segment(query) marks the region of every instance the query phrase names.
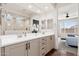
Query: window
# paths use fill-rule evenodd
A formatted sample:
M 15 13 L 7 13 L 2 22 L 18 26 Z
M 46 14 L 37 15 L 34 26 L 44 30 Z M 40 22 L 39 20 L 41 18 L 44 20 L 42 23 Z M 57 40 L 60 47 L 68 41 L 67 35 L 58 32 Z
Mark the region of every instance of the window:
M 22 16 L 9 12 L 5 11 L 7 12 L 5 13 L 6 12 L 2 13 L 3 17 L 3 25 L 4 23 L 3 27 L 4 25 L 4 30 L 7 31 L 11 31 L 9 30 L 14 31 L 16 30 L 17 31 L 21 30 L 25 31 L 25 30 L 27 26 L 28 25 L 29 25 L 27 21 L 26 23 L 26 18 L 23 16 Z M 29 21 L 29 20 L 28 19 L 28 21 Z
M 66 20 L 68 21 L 64 21 L 65 28 L 72 28 L 76 26 L 77 24 L 78 26 L 78 22 L 75 20 Z
M 60 23 L 60 28 L 61 30 L 60 29 L 61 33 L 77 33 L 78 25 L 79 27 L 78 21 L 75 17 L 74 19 L 62 20 L 58 23 Z

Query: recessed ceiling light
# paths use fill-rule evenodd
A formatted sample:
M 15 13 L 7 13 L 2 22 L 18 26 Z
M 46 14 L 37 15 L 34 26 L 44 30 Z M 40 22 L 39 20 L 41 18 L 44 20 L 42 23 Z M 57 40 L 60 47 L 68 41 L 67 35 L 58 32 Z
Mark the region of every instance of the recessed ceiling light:
M 32 5 L 28 5 L 28 8 L 32 8 Z
M 49 7 L 47 6 L 45 7 L 46 11 Z
M 38 10 L 37 9 L 37 13 L 40 13 L 42 11 Z

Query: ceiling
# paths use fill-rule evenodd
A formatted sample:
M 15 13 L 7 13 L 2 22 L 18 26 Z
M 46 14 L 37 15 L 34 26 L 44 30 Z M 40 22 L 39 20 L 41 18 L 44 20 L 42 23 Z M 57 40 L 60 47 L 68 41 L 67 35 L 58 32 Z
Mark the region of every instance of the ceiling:
M 62 4 L 60 4 L 58 5 L 59 7 L 62 6 L 62 8 L 59 8 L 58 12 L 59 12 L 59 14 L 74 13 L 74 12 L 78 12 L 78 4 L 77 3 L 71 3 L 71 4 L 69 4 L 67 3 L 67 5 L 65 4 L 62 5 Z M 63 5 L 65 5 L 63 6 Z M 64 6 L 66 6 L 64 7 Z
M 46 13 L 52 12 L 56 10 L 55 8 L 56 8 L 56 5 L 57 5 L 58 8 L 59 8 L 60 11 L 60 13 L 63 13 L 66 12 L 70 10 L 71 11 L 71 8 L 68 9 L 69 8 L 61 9 L 62 7 L 66 7 L 70 5 L 73 5 L 74 3 L 72 4 L 72 3 L 58 3 L 56 4 L 56 3 L 5 3 L 3 4 L 3 7 L 5 7 L 5 8 L 10 8 L 11 9 L 19 12 L 21 12 L 28 15 L 28 16 L 32 16 L 37 14 L 45 14 Z M 72 10 L 73 10 L 73 7 L 72 7 Z M 64 10 L 62 11 L 62 10 Z M 75 8 L 74 9 L 75 9 Z M 75 11 L 75 10 L 74 11 Z
M 66 6 L 73 4 L 74 3 L 57 3 L 57 6 L 60 8 Z
M 52 4 L 50 3 L 6 3 L 8 4 L 3 4 L 3 6 L 11 8 L 11 9 L 20 10 L 23 12 L 24 10 L 24 12 L 28 12 L 29 10 L 29 13 L 46 13 L 53 10 L 54 8 Z

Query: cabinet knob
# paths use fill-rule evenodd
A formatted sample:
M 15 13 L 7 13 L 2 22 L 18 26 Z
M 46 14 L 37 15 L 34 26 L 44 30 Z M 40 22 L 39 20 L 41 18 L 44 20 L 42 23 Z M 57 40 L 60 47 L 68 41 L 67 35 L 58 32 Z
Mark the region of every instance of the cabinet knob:
M 42 51 L 44 48 L 43 46 Z
M 42 43 L 42 45 L 45 45 L 45 43 Z
M 42 40 L 44 40 L 43 38 Z
M 52 37 L 49 38 L 52 40 Z

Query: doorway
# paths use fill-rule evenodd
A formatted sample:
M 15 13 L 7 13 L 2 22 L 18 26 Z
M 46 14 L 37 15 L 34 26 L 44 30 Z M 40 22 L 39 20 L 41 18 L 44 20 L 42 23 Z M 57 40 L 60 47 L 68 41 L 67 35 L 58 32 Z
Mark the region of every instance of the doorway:
M 79 26 L 78 22 L 78 18 L 73 18 L 69 19 L 59 20 L 58 23 L 59 27 L 58 25 L 59 29 L 58 37 L 59 43 L 59 48 L 57 49 L 64 51 L 70 52 L 76 54 L 77 56 L 78 44 L 77 46 L 78 41 L 78 37 L 77 39 L 78 33 L 78 26 Z

